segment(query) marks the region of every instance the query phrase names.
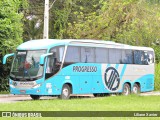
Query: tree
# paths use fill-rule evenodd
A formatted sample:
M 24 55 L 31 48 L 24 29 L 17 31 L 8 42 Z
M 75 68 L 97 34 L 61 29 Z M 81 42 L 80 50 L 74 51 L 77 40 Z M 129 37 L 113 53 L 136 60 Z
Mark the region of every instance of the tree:
M 23 36 L 23 40 L 26 41 L 33 39 L 41 39 L 43 36 L 43 19 L 44 15 L 43 17 L 44 13 L 44 0 L 28 0 L 28 7 L 27 5 L 26 9 L 23 9 L 24 13 L 24 24 L 23 22 L 24 26 L 23 27 L 24 31 Z
M 87 18 L 85 12 L 81 11 L 77 14 L 78 21 L 73 22 L 70 22 L 68 27 L 67 30 L 68 37 L 73 38 L 84 38 L 97 39 L 112 40 L 118 42 L 130 44 L 135 45 L 147 46 L 151 46 L 153 42 L 160 38 L 160 28 L 159 20 L 160 16 L 160 4 L 151 4 L 147 1 L 143 0 L 142 1 L 132 0 L 114 0 L 110 1 L 100 0 L 99 3 L 101 7 L 95 11 L 90 12 L 90 14 L 87 14 Z
M 25 5 L 25 1 L 19 0 L 1 0 L 0 3 L 0 72 L 0 92 L 1 90 L 5 90 L 7 89 L 6 84 L 7 84 L 7 80 L 6 79 L 9 72 L 9 68 L 10 64 L 5 66 L 2 66 L 2 57 L 7 53 L 9 53 L 15 51 L 16 47 L 21 43 L 22 43 L 23 24 L 22 23 L 23 14 L 21 13 L 19 13 L 19 8 L 24 6 Z

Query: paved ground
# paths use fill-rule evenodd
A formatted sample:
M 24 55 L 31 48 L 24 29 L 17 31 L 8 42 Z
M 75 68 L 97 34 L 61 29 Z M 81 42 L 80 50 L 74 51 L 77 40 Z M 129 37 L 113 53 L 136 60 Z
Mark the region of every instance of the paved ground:
M 9 103 L 23 101 L 31 101 L 32 100 L 30 96 L 28 95 L 0 95 L 0 103 Z M 155 92 L 150 92 L 142 93 L 139 95 L 145 96 L 160 95 L 160 92 L 158 91 L 153 91 Z M 91 94 L 87 95 L 75 95 L 73 96 L 72 94 L 72 97 L 82 97 L 87 98 L 91 98 L 94 96 Z M 40 99 L 42 100 L 53 99 L 58 99 L 55 97 L 41 97 Z
M 153 92 L 148 92 L 142 93 L 139 95 L 146 96 L 159 95 L 160 95 L 160 91 L 151 91 Z
M 28 95 L 15 95 L 9 94 L 11 95 L 0 95 L 0 103 L 10 103 L 24 101 L 30 101 L 33 99 Z M 90 98 L 94 96 L 91 94 L 88 95 L 71 95 L 71 97 L 77 97 L 86 98 Z M 39 99 L 42 100 L 55 99 L 59 99 L 56 97 L 54 97 L 44 96 Z

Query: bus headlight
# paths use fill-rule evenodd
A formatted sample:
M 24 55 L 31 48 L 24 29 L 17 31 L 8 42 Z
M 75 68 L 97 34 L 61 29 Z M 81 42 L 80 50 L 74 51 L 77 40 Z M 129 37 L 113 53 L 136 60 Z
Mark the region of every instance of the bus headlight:
M 37 88 L 41 86 L 41 84 L 35 84 L 37 85 L 33 86 L 33 88 Z
M 10 85 L 11 88 L 15 88 L 15 86 L 11 84 Z

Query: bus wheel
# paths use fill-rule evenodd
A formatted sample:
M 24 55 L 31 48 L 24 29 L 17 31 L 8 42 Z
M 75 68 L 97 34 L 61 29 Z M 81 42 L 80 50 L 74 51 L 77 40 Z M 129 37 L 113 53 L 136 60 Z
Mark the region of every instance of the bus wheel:
M 100 95 L 101 94 L 94 93 L 93 96 L 95 97 L 99 97 Z
M 135 94 L 141 93 L 140 92 L 140 86 L 138 84 L 134 84 L 132 93 Z
M 34 100 L 39 100 L 40 99 L 40 95 L 30 95 L 30 97 Z
M 131 93 L 131 89 L 129 84 L 125 83 L 123 87 L 123 89 L 122 94 L 127 96 L 128 95 Z
M 62 99 L 69 99 L 70 98 L 71 90 L 70 86 L 66 84 L 65 84 L 62 89 L 62 91 L 60 97 Z
M 95 97 L 99 97 L 110 96 L 110 94 L 108 93 L 94 93 L 93 96 Z

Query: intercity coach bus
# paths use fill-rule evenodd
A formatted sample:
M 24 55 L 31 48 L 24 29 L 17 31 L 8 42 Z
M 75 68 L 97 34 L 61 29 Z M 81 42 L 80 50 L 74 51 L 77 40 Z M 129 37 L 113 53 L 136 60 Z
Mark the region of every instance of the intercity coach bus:
M 133 46 L 117 43 L 110 41 L 83 40 L 65 39 L 67 40 L 45 39 L 41 40 L 33 40 L 23 43 L 17 47 L 17 49 L 15 53 L 5 55 L 3 59 L 3 64 L 6 64 L 7 57 L 14 56 L 13 62 L 11 68 L 9 81 L 10 91 L 11 94 L 21 94 L 30 95 L 32 99 L 38 99 L 42 96 L 57 96 L 63 99 L 69 99 L 71 94 L 92 94 L 96 96 L 104 94 L 121 93 L 125 95 L 132 93 L 146 92 L 154 90 L 154 64 L 155 60 L 154 49 L 147 47 L 141 47 Z

